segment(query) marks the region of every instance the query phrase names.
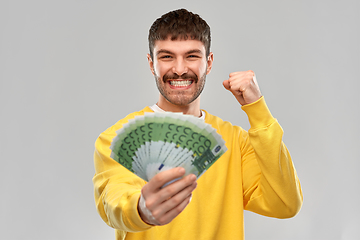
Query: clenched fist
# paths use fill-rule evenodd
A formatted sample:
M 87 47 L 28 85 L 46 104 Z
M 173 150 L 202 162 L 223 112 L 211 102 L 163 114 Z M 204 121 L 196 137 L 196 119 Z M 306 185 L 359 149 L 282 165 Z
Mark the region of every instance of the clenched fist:
M 229 79 L 225 80 L 223 83 L 224 87 L 228 90 L 232 92 L 232 93 L 241 105 L 246 105 L 254 102 L 261 98 L 261 93 L 254 73 L 252 70 L 248 70 L 250 71 L 234 72 L 229 74 Z

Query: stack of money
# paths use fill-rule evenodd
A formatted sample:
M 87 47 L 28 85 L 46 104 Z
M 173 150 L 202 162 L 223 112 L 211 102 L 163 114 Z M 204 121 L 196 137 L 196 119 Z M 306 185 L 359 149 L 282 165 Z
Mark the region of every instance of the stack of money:
M 114 138 L 110 147 L 111 151 L 111 157 L 132 172 L 146 181 L 148 181 L 158 173 L 176 167 L 184 167 L 187 175 L 192 173 L 199 177 L 227 150 L 224 140 L 222 138 L 211 125 L 207 124 L 202 120 L 193 116 L 179 113 L 164 112 L 166 113 L 145 113 L 145 115 L 137 116 L 132 119 L 116 132 L 117 134 Z

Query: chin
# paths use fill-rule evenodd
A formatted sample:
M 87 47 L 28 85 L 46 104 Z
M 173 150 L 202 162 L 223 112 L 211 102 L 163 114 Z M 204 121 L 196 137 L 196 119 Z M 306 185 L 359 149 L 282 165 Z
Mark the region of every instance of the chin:
M 189 97 L 188 97 L 180 96 L 182 97 L 174 98 L 166 98 L 168 101 L 169 102 L 174 105 L 179 106 L 186 106 L 190 104 L 195 101 L 198 97 L 198 96 L 194 98 L 193 96 Z

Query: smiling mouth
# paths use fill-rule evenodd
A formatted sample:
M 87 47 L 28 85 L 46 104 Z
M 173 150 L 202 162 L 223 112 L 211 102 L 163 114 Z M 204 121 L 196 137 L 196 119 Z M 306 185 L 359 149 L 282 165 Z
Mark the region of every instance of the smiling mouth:
M 190 86 L 193 82 L 193 80 L 170 80 L 169 83 L 171 86 L 176 87 L 186 87 Z

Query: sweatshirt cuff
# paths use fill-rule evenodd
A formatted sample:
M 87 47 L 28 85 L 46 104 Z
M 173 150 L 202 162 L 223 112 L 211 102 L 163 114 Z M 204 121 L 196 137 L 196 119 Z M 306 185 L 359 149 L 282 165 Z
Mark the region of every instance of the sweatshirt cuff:
M 137 206 L 138 206 L 138 202 L 140 198 L 141 192 L 139 192 L 134 194 L 133 194 L 130 200 L 128 205 L 129 207 L 128 211 L 125 212 L 129 213 L 127 215 L 128 220 L 129 218 L 129 222 L 125 224 L 132 227 L 130 228 L 133 229 L 136 231 L 144 231 L 154 226 L 148 224 L 143 221 L 139 214 Z
M 272 124 L 275 120 L 267 106 L 264 97 L 262 96 L 261 98 L 254 102 L 253 103 L 242 106 L 243 112 L 244 110 L 247 115 L 249 120 L 250 126 L 250 130 L 254 130 L 262 128 L 265 128 Z

